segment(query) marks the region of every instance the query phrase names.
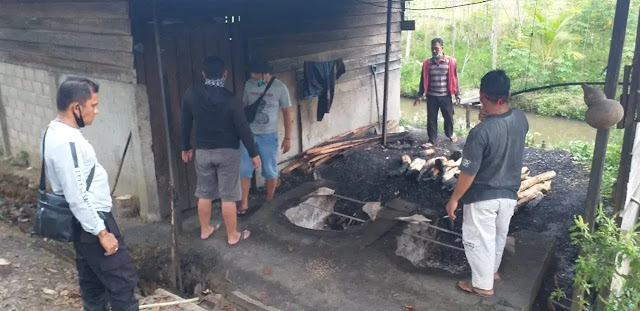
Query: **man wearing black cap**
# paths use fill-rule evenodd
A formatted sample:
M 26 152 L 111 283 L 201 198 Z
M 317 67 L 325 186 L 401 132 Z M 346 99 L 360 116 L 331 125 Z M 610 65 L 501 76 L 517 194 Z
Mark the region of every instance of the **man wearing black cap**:
M 526 133 L 528 132 L 528 123 L 523 111 L 509 108 L 510 88 L 510 81 L 504 71 L 496 70 L 488 73 L 482 78 L 480 88 L 480 100 L 483 107 L 480 118 L 483 121 L 471 130 L 464 147 L 458 182 L 446 209 L 450 219 L 456 219 L 455 212 L 460 201 L 464 204 L 462 229 L 465 252 L 472 271 L 472 280 L 468 282 L 459 282 L 457 286 L 459 290 L 481 296 L 494 296 L 494 281 L 499 280 L 498 270 L 500 266 L 511 219 L 517 202 L 517 192 L 521 183 L 521 173 Z
M 291 102 L 289 92 L 285 84 L 271 75 L 270 65 L 263 59 L 256 58 L 248 66 L 252 77 L 246 82 L 243 100 L 245 105 L 258 105 L 254 115 L 248 117 L 251 129 L 255 137 L 255 141 L 262 164 L 262 175 L 266 181 L 266 202 L 273 200 L 278 183 L 279 173 L 277 167 L 278 146 L 282 149 L 283 153 L 287 153 L 291 147 L 291 119 L 290 112 Z M 242 158 L 241 173 L 242 199 L 238 214 L 245 215 L 248 209 L 248 197 L 251 184 L 251 180 L 254 170 L 250 157 L 245 148 L 241 148 Z M 281 109 L 284 121 L 285 136 L 280 145 L 278 131 L 278 114 Z

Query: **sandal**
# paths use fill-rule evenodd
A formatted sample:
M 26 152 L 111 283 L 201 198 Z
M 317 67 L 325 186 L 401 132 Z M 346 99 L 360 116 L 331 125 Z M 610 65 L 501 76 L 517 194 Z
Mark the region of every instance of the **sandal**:
M 238 209 L 237 212 L 237 216 L 246 216 L 248 212 L 249 208 L 245 208 L 247 209 Z
M 466 293 L 469 294 L 475 295 L 480 297 L 489 298 L 493 296 L 494 295 L 489 295 L 480 293 L 475 289 L 471 283 L 472 282 L 467 282 L 461 281 L 457 283 L 456 288 L 461 291 Z M 469 289 L 470 290 L 463 289 L 461 286 L 461 284 L 465 284 Z
M 212 227 L 212 229 L 213 229 L 209 235 L 205 238 L 199 237 L 203 240 L 207 240 L 210 237 L 220 228 L 220 224 L 217 224 Z
M 251 235 L 251 232 L 247 230 L 243 230 L 240 234 L 240 238 L 236 243 L 232 244 L 229 244 L 228 242 L 228 246 L 231 247 L 237 246 L 241 242 L 248 239 Z

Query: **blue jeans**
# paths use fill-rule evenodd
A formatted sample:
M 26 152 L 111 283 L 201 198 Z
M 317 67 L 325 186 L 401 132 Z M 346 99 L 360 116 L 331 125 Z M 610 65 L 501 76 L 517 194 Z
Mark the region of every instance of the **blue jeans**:
M 276 179 L 279 175 L 277 167 L 277 161 L 279 142 L 278 133 L 274 133 L 270 134 L 255 134 L 255 141 L 258 152 L 261 159 L 261 166 L 262 176 L 267 180 L 271 180 Z M 244 179 L 251 179 L 254 171 L 252 162 L 247 150 L 242 144 L 241 146 L 241 168 L 240 177 Z

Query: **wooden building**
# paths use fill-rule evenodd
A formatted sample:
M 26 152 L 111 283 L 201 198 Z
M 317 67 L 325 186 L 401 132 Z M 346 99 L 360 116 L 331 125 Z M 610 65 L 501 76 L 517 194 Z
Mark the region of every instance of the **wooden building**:
M 228 88 L 241 96 L 247 76 L 245 65 L 252 56 L 259 55 L 269 59 L 275 75 L 288 86 L 294 107 L 292 121 L 292 151 L 279 157 L 284 160 L 329 138 L 362 126 L 376 123 L 382 113 L 386 30 L 386 1 L 376 0 L 297 0 L 160 0 L 156 2 L 145 0 L 117 1 L 45 0 L 0 0 L 0 142 L 5 152 L 14 154 L 27 150 L 33 163 L 38 163 L 39 141 L 43 127 L 55 116 L 55 98 L 57 86 L 69 75 L 81 75 L 100 81 L 100 114 L 94 126 L 86 128 L 86 132 L 113 181 L 129 131 L 133 138 L 116 194 L 132 194 L 139 198 L 142 217 L 155 221 L 168 214 L 168 165 L 162 96 L 156 46 L 154 21 L 157 21 L 166 104 L 169 108 L 169 130 L 176 166 L 176 186 L 184 208 L 194 204 L 195 176 L 193 168 L 180 162 L 180 116 L 181 96 L 190 85 L 203 82 L 200 72 L 203 59 L 211 54 L 225 59 L 229 69 Z M 342 58 L 347 71 L 338 81 L 335 98 L 331 111 L 321 122 L 316 121 L 316 100 L 302 98 L 299 87 L 304 61 L 330 61 Z M 394 6 L 391 22 L 391 41 L 388 116 L 392 132 L 400 118 L 400 22 L 402 18 L 402 4 L 399 0 Z M 377 79 L 378 107 L 374 79 Z

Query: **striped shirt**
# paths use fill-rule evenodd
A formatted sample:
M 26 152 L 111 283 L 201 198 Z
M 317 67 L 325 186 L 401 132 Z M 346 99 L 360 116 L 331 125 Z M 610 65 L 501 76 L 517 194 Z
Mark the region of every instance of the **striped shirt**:
M 449 58 L 445 58 L 444 61 L 438 61 L 432 58 L 429 65 L 429 82 L 428 86 L 427 95 L 432 96 L 450 96 L 448 89 L 448 80 L 449 62 Z

